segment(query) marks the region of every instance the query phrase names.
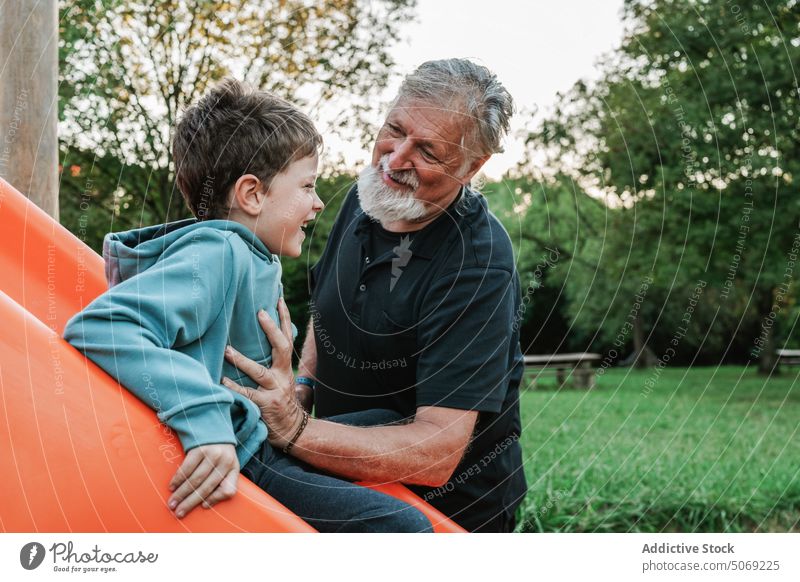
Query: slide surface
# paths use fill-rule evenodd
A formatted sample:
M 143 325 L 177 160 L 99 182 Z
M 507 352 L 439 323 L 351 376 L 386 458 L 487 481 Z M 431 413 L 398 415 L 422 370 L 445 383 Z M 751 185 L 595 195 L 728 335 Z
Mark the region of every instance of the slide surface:
M 242 476 L 237 496 L 211 510 L 196 510 L 183 520 L 176 520 L 166 508 L 168 482 L 184 456 L 176 435 L 159 423 L 153 412 L 60 338 L 68 319 L 106 289 L 103 260 L 92 250 L 0 178 L 0 328 L 0 469 L 5 477 L 0 486 L 0 530 L 8 532 L 92 532 L 237 532 L 313 532 L 311 527 Z M 400 484 L 363 484 L 413 504 L 430 518 L 436 532 L 464 532 L 462 528 Z

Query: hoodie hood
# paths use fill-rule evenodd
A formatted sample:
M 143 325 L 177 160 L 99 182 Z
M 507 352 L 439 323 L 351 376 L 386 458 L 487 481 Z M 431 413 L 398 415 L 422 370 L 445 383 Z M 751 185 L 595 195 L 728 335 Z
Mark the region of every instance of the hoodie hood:
M 225 220 L 214 220 L 198 221 L 194 218 L 170 223 L 145 227 L 117 233 L 110 233 L 105 236 L 103 244 L 103 257 L 105 261 L 106 278 L 110 288 L 152 267 L 169 248 L 182 238 L 196 236 L 198 230 L 207 228 L 235 233 L 249 246 L 254 254 L 270 263 L 278 259 L 251 230 L 237 222 Z

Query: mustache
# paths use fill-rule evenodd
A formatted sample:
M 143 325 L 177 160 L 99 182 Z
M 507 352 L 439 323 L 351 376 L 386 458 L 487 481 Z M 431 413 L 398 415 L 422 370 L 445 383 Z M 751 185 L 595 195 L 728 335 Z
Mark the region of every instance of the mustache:
M 415 198 L 416 189 L 409 185 L 410 191 L 404 191 L 390 186 L 384 183 L 381 177 L 381 172 L 388 172 L 385 165 L 388 161 L 388 157 L 383 157 L 376 166 L 367 165 L 359 176 L 357 183 L 358 187 L 357 191 L 362 210 L 373 219 L 382 222 L 394 222 L 400 220 L 415 221 L 425 216 L 428 212 L 425 203 Z M 399 172 L 391 172 L 392 177 L 406 183 L 418 184 L 418 178 L 414 170 L 403 170 L 401 176 Z
M 411 169 L 403 170 L 390 170 L 388 166 L 389 162 L 389 155 L 387 154 L 381 157 L 379 164 L 382 171 L 390 176 L 395 180 L 415 190 L 419 187 L 419 179 L 415 170 Z

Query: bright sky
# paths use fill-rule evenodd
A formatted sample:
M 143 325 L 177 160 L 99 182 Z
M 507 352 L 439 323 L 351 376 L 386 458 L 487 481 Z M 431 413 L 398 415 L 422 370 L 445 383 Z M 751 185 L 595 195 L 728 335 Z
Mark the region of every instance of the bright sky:
M 544 113 L 554 104 L 557 92 L 568 90 L 579 78 L 595 78 L 597 70 L 596 63 L 602 54 L 619 45 L 623 31 L 620 15 L 623 0 L 559 0 L 555 2 L 512 0 L 489 2 L 482 0 L 418 0 L 418 22 L 407 25 L 403 32 L 404 40 L 398 43 L 392 52 L 398 64 L 398 75 L 392 82 L 387 99 L 394 95 L 402 77 L 426 60 L 451 57 L 468 57 L 494 71 L 516 100 L 518 113 L 512 125 L 512 133 L 521 129 L 530 116 L 525 114 L 537 109 Z M 483 169 L 489 178 L 498 179 L 522 157 L 522 141 L 509 138 L 504 153 L 493 157 Z M 369 154 L 356 147 L 329 141 L 329 148 L 343 152 L 349 166 L 360 167 Z

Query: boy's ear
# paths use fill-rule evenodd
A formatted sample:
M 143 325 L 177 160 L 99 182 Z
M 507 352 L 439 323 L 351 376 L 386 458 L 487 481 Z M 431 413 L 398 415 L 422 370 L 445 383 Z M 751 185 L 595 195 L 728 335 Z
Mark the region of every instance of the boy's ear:
M 231 208 L 238 208 L 248 215 L 255 216 L 260 213 L 266 194 L 260 179 L 251 174 L 246 174 L 237 179 L 234 185 L 231 203 Z

